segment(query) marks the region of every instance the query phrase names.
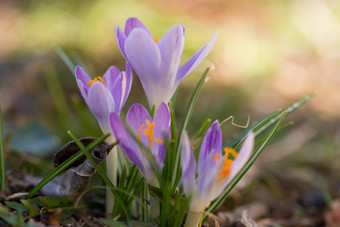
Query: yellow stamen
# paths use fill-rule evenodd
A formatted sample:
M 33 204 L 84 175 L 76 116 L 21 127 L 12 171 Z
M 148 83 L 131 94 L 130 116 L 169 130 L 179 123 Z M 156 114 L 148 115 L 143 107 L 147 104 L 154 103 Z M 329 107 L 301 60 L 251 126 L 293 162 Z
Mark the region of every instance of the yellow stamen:
M 225 147 L 224 149 L 225 155 L 227 158 L 231 157 L 235 159 L 237 156 L 238 155 L 236 151 L 232 148 Z
M 145 136 L 147 136 L 148 142 L 148 149 L 150 150 L 152 148 L 153 142 L 155 142 L 159 144 L 163 144 L 163 140 L 156 138 L 154 138 L 154 128 L 156 124 L 153 121 L 152 123 L 148 120 L 146 120 L 146 126 L 145 128 L 145 124 L 142 124 L 138 130 L 137 132 L 137 136 L 139 140 L 141 140 L 141 136 L 140 132 L 142 131 Z
M 218 157 L 219 159 L 220 154 L 216 153 L 217 154 L 214 154 L 215 163 L 217 163 Z
M 230 172 L 230 168 L 233 162 L 233 160 L 229 159 L 226 157 L 224 161 L 223 165 L 220 171 L 219 176 L 217 180 L 219 182 L 226 178 L 229 174 Z
M 99 77 L 95 77 L 92 81 L 91 79 L 87 84 L 88 86 L 92 86 L 92 85 L 95 81 L 99 81 L 103 83 L 105 87 L 107 87 L 105 81 L 101 78 L 103 77 L 97 76 Z
M 153 38 L 153 39 L 157 44 L 159 40 L 158 38 Z

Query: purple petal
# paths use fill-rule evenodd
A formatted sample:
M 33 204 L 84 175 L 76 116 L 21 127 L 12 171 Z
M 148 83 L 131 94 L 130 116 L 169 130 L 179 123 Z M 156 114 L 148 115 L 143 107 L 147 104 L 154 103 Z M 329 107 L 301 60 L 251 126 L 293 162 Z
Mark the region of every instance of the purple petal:
M 150 37 L 153 37 L 151 33 L 147 27 L 138 19 L 134 17 L 130 17 L 126 22 L 124 31 L 127 38 L 129 36 L 132 30 L 136 28 L 140 28 L 142 29 L 150 35 Z
M 126 62 L 126 71 L 125 75 L 126 79 L 126 85 L 127 86 L 123 87 L 122 92 L 123 102 L 120 103 L 123 105 L 124 105 L 125 101 L 126 101 L 131 89 L 133 79 L 133 75 L 132 70 L 128 62 Z
M 207 171 L 206 168 L 208 166 L 213 165 L 215 164 L 214 155 L 218 153 L 220 157 L 221 156 L 222 144 L 222 137 L 221 130 L 219 126 L 219 122 L 216 120 L 210 127 L 207 133 L 204 138 L 203 142 L 201 146 L 198 164 L 199 172 L 200 170 L 199 174 L 201 174 L 201 172 Z
M 154 80 L 158 81 L 160 76 L 159 72 L 161 64 L 161 56 L 159 48 L 155 42 L 144 30 L 140 29 L 134 29 L 126 40 L 125 45 L 125 50 L 127 58 L 129 62 L 133 67 L 141 81 L 143 84 L 147 81 Z
M 106 87 L 110 90 L 112 90 L 112 88 L 115 84 L 120 73 L 120 71 L 114 66 L 110 66 L 108 70 L 104 73 L 103 78 L 106 84 Z
M 124 46 L 125 44 L 126 37 L 124 33 L 122 31 L 118 25 L 116 25 L 115 28 L 115 32 L 118 45 L 125 59 L 127 59 L 125 52 Z
M 142 105 L 138 104 L 133 104 L 130 108 L 126 116 L 126 121 L 127 123 L 136 134 L 139 129 L 140 129 L 141 125 L 145 124 L 147 119 L 148 120 L 151 122 L 152 122 L 152 118 L 151 117 L 147 111 Z
M 115 113 L 111 113 L 110 116 L 110 125 L 115 137 L 119 140 L 119 144 L 130 160 L 132 162 L 137 165 L 137 166 L 145 175 L 145 169 L 142 162 L 142 157 L 137 144 L 135 142 L 126 129 L 123 123 L 119 117 Z
M 79 66 L 76 66 L 75 73 L 76 79 L 80 80 L 81 81 L 86 85 L 87 85 L 87 84 L 91 79 L 83 68 Z
M 230 178 L 232 179 L 243 167 L 247 162 L 249 159 L 252 153 L 254 147 L 254 143 L 255 137 L 254 133 L 250 132 L 246 138 L 239 151 L 237 157 L 231 166 L 231 174 Z
M 109 114 L 114 111 L 115 106 L 113 98 L 111 94 L 107 88 L 106 88 L 102 82 L 94 82 L 89 89 L 87 99 L 87 104 L 89 108 L 96 118 L 103 132 L 106 133 L 110 132 L 109 127 Z
M 162 59 L 162 75 L 164 75 L 165 82 L 169 83 L 174 84 L 176 77 L 177 72 L 180 65 L 183 50 L 184 46 L 184 36 L 183 25 L 173 25 L 167 32 L 159 41 L 158 44 L 161 53 Z
M 162 103 L 161 103 L 155 115 L 154 120 L 155 124 L 155 129 L 154 134 L 155 138 L 159 139 L 163 141 L 163 145 L 156 142 L 153 143 L 152 151 L 151 151 L 154 156 L 157 163 L 160 168 L 163 168 L 163 163 L 165 156 L 165 150 L 166 150 L 164 142 L 164 137 L 165 137 L 170 140 L 170 125 L 171 121 L 170 112 L 168 107 L 164 102 Z
M 215 43 L 217 37 L 217 33 L 215 32 L 211 40 L 204 46 L 199 50 L 185 63 L 184 63 L 178 71 L 176 78 L 176 80 L 179 82 L 180 81 L 187 75 L 197 67 L 206 57 L 209 53 L 213 47 Z
M 196 186 L 195 177 L 196 165 L 194 157 L 191 148 L 190 142 L 187 134 L 185 131 L 182 136 L 181 153 L 181 157 L 182 177 L 182 182 L 184 191 L 187 196 L 191 195 L 195 190 Z
M 244 142 L 235 160 L 232 164 L 230 168 L 230 173 L 226 178 L 221 181 L 216 183 L 216 187 L 214 191 L 214 193 L 211 197 L 211 200 L 216 198 L 224 189 L 231 181 L 243 167 L 246 164 L 250 157 L 253 149 L 254 143 L 254 135 L 251 131 L 247 137 Z

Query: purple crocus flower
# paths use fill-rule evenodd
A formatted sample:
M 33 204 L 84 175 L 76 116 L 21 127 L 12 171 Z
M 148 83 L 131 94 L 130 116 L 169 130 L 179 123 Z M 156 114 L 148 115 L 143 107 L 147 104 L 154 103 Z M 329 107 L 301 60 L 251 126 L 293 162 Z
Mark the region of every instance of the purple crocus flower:
M 171 120 L 168 106 L 163 101 L 157 110 L 153 119 L 151 117 L 146 109 L 141 104 L 133 104 L 126 115 L 126 123 L 141 142 L 146 146 L 156 162 L 159 168 L 162 169 L 165 156 L 164 136 L 168 139 L 170 138 L 170 122 Z M 132 137 L 117 114 L 111 113 L 110 118 L 111 127 L 115 137 L 119 140 L 119 144 L 128 157 L 139 169 L 149 184 L 157 186 L 156 178 L 150 163 L 144 151 Z
M 202 213 L 212 200 L 216 199 L 241 169 L 249 159 L 253 149 L 254 143 L 254 134 L 250 133 L 246 138 L 238 153 L 231 148 L 224 148 L 224 156 L 222 153 L 222 136 L 218 121 L 215 121 L 210 127 L 203 141 L 200 151 L 198 162 L 198 176 L 196 181 L 196 163 L 190 146 L 190 142 L 186 133 L 183 135 L 182 142 L 181 158 L 182 174 L 183 172 L 182 179 L 184 191 L 187 196 L 191 196 L 191 201 L 190 208 L 191 212 Z
M 196 68 L 205 58 L 211 50 L 216 40 L 217 34 L 215 33 L 210 41 L 200 49 L 185 63 L 180 67 L 181 60 L 184 46 L 185 34 L 185 29 L 183 24 L 173 25 L 161 39 L 154 38 L 148 29 L 141 21 L 136 18 L 129 18 L 126 22 L 124 33 L 116 24 L 115 31 L 119 47 L 126 60 L 130 63 L 132 67 L 137 74 L 141 82 L 151 108 L 154 104 L 157 108 L 161 102 L 167 102 L 171 99 L 178 85 L 182 79 Z
M 111 66 L 105 73 L 102 78 L 99 76 L 93 79 L 91 79 L 82 67 L 78 66 L 76 67 L 75 72 L 77 84 L 81 94 L 90 110 L 96 118 L 101 128 L 104 133 L 110 133 L 111 131 L 109 120 L 109 114 L 112 112 L 120 114 L 122 108 L 129 94 L 131 88 L 132 80 L 132 71 L 128 63 L 126 65 L 126 72 L 120 72 L 115 66 Z

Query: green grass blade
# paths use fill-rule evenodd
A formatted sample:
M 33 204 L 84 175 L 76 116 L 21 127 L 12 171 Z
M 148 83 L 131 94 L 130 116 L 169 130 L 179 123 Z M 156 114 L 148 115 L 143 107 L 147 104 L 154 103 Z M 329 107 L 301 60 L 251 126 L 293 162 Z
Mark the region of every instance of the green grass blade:
M 236 185 L 239 181 L 254 163 L 264 149 L 268 144 L 276 133 L 280 126 L 288 111 L 284 111 L 280 119 L 267 136 L 267 138 L 257 149 L 251 157 L 249 161 L 247 163 L 231 182 L 226 188 L 223 192 L 210 206 L 207 210 L 207 212 L 213 212 L 223 201 L 230 192 Z
M 5 145 L 4 136 L 3 123 L 3 119 L 1 107 L 0 108 L 0 167 L 1 175 L 0 173 L 1 182 L 0 189 L 4 192 L 5 192 L 6 186 L 6 177 L 5 160 Z
M 203 135 L 207 130 L 211 123 L 211 119 L 209 118 L 208 118 L 201 127 L 198 131 L 194 137 L 194 141 L 195 140 Z
M 127 209 L 120 196 L 116 189 L 110 180 L 107 176 L 106 173 L 100 165 L 96 162 L 87 148 L 75 137 L 71 131 L 69 131 L 67 132 L 85 155 L 96 169 L 98 173 L 104 181 L 114 195 L 115 197 L 115 202 L 119 203 L 120 205 L 120 207 L 127 216 L 131 219 L 131 216 L 129 212 L 127 212 Z
M 175 158 L 173 163 L 174 169 L 173 168 L 172 185 L 172 190 L 173 192 L 176 188 L 178 184 L 180 177 L 180 153 L 181 141 L 182 135 L 185 130 L 186 129 L 194 109 L 194 107 L 196 103 L 201 89 L 205 81 L 208 71 L 209 73 L 209 68 L 207 68 L 203 74 L 195 89 L 190 101 L 180 130 L 177 139 L 176 147 L 175 152 Z
M 78 152 L 69 158 L 57 167 L 54 169 L 37 184 L 29 193 L 26 197 L 26 198 L 30 198 L 35 194 L 44 186 L 55 177 L 65 170 L 66 169 L 76 161 L 84 155 L 82 151 L 80 151 Z M 86 149 L 91 150 L 97 146 L 105 140 L 109 135 L 109 134 L 101 136 L 98 140 L 97 140 L 88 145 Z
M 148 214 L 149 212 L 147 211 L 148 207 L 146 203 L 146 199 L 150 199 L 148 197 L 149 195 L 148 190 L 148 186 L 146 180 L 144 180 L 143 183 L 141 198 L 142 200 L 142 221 L 146 222 L 149 221 L 149 217 Z
M 75 75 L 75 66 L 68 56 L 67 55 L 60 47 L 57 46 L 55 47 L 54 48 L 55 51 L 61 59 L 66 65 L 73 75 Z

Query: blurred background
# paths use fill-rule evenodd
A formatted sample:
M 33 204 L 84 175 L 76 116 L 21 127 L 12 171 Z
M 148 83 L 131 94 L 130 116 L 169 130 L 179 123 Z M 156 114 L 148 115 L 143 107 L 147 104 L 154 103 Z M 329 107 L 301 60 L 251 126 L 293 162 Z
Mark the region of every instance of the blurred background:
M 119 50 L 115 39 L 114 25 L 124 27 L 127 17 L 136 16 L 159 38 L 174 24 L 184 23 L 186 27 L 186 41 L 184 49 L 183 62 L 211 39 L 214 31 L 218 32 L 218 39 L 214 48 L 205 61 L 181 83 L 175 105 L 179 122 L 195 86 L 207 66 L 214 66 L 214 70 L 209 72 L 209 79 L 203 88 L 189 128 L 189 133 L 193 134 L 207 118 L 222 120 L 234 115 L 236 124 L 245 125 L 249 115 L 251 124 L 277 109 L 282 108 L 315 90 L 318 94 L 299 110 L 288 117 L 287 121 L 294 121 L 294 125 L 278 135 L 267 149 L 244 181 L 248 185 L 241 196 L 233 195 L 228 200 L 228 209 L 254 201 L 268 201 L 268 206 L 278 213 L 297 218 L 308 215 L 310 203 L 325 206 L 331 211 L 331 205 L 340 194 L 340 156 L 338 151 L 340 146 L 340 75 L 340 1 L 336 0 L 243 0 L 202 0 L 116 1 L 102 0 L 28 1 L 0 0 L 0 102 L 3 113 L 6 137 L 11 154 L 19 154 L 20 160 L 41 164 L 40 157 L 49 157 L 69 139 L 65 131 L 70 130 L 78 136 L 99 136 L 100 131 L 95 119 L 88 110 L 78 91 L 74 77 L 56 53 L 56 48 L 62 48 L 75 62 L 85 65 L 92 76 L 102 75 L 110 65 L 115 65 L 121 70 L 125 70 L 125 61 Z M 135 101 L 146 105 L 146 99 L 138 79 L 135 74 L 131 94 L 124 108 L 125 112 Z M 225 140 L 243 130 L 228 123 L 222 125 Z M 286 191 L 287 184 L 293 188 Z

